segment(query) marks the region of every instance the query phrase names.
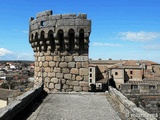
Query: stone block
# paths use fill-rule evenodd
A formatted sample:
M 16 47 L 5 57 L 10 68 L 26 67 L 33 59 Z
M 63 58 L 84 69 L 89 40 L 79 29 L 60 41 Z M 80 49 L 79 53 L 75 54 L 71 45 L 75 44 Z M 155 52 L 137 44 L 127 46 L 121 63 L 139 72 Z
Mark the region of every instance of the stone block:
M 54 72 L 59 73 L 61 73 L 61 68 L 54 68 Z
M 83 91 L 88 92 L 89 91 L 89 87 L 82 87 L 82 89 Z
M 68 66 L 67 62 L 61 62 L 59 65 L 59 67 L 64 68 L 68 67 Z
M 47 67 L 45 68 L 44 69 L 45 72 L 50 72 L 51 70 L 51 68 L 49 67 Z
M 60 56 L 54 56 L 53 60 L 56 62 L 59 62 L 61 60 Z
M 78 17 L 80 19 L 87 19 L 87 14 L 78 14 L 77 18 Z
M 52 10 L 48 10 L 46 11 L 40 12 L 36 14 L 36 18 L 39 18 L 43 16 L 47 16 L 52 15 Z
M 56 77 L 59 78 L 63 78 L 63 73 L 56 73 Z
M 70 70 L 67 68 L 62 68 L 62 73 L 70 73 Z
M 73 90 L 77 92 L 81 92 L 82 91 L 82 87 L 78 86 L 74 86 L 73 89 Z
M 45 77 L 47 78 L 44 78 L 44 82 L 50 82 L 50 81 L 49 77 Z
M 68 67 L 71 68 L 75 68 L 75 62 L 68 62 Z
M 48 61 L 44 61 L 46 62 L 43 62 L 43 66 L 46 67 L 48 67 Z
M 59 79 L 57 78 L 51 78 L 51 82 L 55 83 L 59 83 Z
M 63 89 L 68 89 L 69 87 L 69 85 L 64 84 L 63 87 Z
M 87 68 L 88 66 L 88 62 L 82 62 L 82 67 Z
M 80 84 L 78 83 L 80 82 L 76 81 L 67 80 L 66 83 L 68 85 L 74 86 L 78 86 Z
M 49 61 L 49 66 L 51 67 L 55 67 L 56 63 L 53 61 Z
M 80 86 L 84 87 L 88 87 L 89 86 L 88 82 L 81 81 L 79 84 L 80 84 Z
M 88 76 L 82 76 L 84 77 L 84 81 L 88 81 Z
M 75 19 L 76 18 L 76 14 L 63 14 L 62 17 L 62 19 Z
M 53 59 L 52 58 L 54 57 L 50 56 L 46 56 L 46 60 L 48 61 L 52 61 Z
M 76 68 L 81 68 L 82 66 L 81 62 L 76 62 Z
M 57 20 L 62 18 L 62 15 L 61 14 L 57 14 L 55 15 L 49 16 L 49 20 Z
M 78 76 L 77 75 L 76 80 L 79 81 L 83 80 L 82 76 Z
M 81 75 L 88 75 L 88 68 L 80 68 L 79 73 Z
M 64 78 L 67 79 L 71 80 L 71 74 L 64 74 Z
M 54 83 L 49 83 L 49 86 L 48 86 L 50 89 L 54 89 Z
M 60 90 L 61 89 L 61 85 L 59 84 L 55 84 L 55 89 Z
M 71 56 L 65 56 L 65 61 L 67 62 L 71 62 L 73 59 L 73 57 Z
M 64 84 L 66 83 L 66 80 L 65 79 L 61 79 L 61 83 Z
M 79 74 L 79 70 L 76 68 L 72 68 L 70 72 L 73 74 Z
M 71 81 L 72 79 L 73 81 L 76 80 L 76 75 L 72 75 Z
M 89 61 L 88 56 L 74 56 L 74 60 L 77 61 L 83 61 L 81 62 L 85 61 L 88 61 L 88 59 Z

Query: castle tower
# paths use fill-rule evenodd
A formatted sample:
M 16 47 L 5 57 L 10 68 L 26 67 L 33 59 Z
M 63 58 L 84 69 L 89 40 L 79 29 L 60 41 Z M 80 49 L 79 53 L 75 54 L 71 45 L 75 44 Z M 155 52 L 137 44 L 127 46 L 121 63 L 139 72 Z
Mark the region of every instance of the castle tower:
M 88 57 L 89 37 L 91 30 L 91 20 L 88 20 L 86 14 L 63 14 L 53 15 L 51 11 L 45 11 L 37 14 L 36 19 L 32 18 L 30 19 L 29 34 L 29 41 L 34 52 L 35 58 L 35 86 L 43 82 L 44 82 L 44 89 L 48 92 L 61 91 L 65 92 L 76 91 L 88 91 L 88 61 L 89 63 Z

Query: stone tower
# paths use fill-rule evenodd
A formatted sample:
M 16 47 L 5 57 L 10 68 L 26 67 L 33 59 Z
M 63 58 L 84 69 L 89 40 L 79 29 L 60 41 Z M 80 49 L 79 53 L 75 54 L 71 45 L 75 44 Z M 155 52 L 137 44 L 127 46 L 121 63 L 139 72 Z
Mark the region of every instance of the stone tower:
M 91 20 L 88 20 L 86 14 L 61 14 L 53 15 L 51 11 L 45 11 L 37 14 L 36 19 L 32 18 L 30 19 L 29 32 L 29 41 L 34 52 L 35 56 L 35 86 L 43 82 L 44 82 L 44 89 L 48 92 L 60 91 L 64 92 L 77 91 L 88 91 L 89 88 L 88 83 L 88 62 L 89 62 L 88 58 L 89 38 L 91 31 Z

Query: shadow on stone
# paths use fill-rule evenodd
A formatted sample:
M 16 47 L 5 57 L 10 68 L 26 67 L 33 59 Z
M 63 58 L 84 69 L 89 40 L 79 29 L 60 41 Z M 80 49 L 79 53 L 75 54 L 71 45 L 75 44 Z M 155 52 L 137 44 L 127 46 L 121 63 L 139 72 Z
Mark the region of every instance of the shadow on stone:
M 42 91 L 40 95 L 34 99 L 31 103 L 28 104 L 27 107 L 26 107 L 20 112 L 14 116 L 11 120 L 25 120 L 37 109 L 46 97 L 47 97 L 48 93 L 47 93 L 44 91 Z

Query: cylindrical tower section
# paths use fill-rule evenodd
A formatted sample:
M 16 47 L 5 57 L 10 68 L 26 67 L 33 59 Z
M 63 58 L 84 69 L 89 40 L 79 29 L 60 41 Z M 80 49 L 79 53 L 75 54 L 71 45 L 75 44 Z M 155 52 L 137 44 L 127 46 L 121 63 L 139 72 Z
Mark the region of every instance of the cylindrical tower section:
M 88 91 L 89 86 L 88 85 L 88 56 L 89 38 L 91 31 L 91 20 L 88 20 L 86 14 L 63 14 L 53 15 L 51 10 L 38 13 L 34 19 L 33 16 L 30 20 L 29 31 L 29 41 L 34 52 L 35 56 L 35 86 L 39 84 L 44 83 L 44 88 L 47 92 L 64 91 L 62 92 L 79 91 Z

